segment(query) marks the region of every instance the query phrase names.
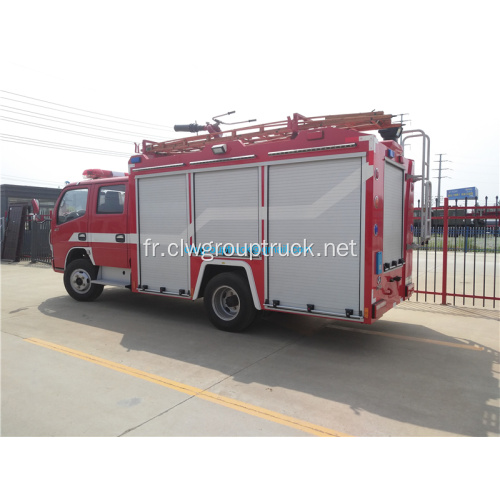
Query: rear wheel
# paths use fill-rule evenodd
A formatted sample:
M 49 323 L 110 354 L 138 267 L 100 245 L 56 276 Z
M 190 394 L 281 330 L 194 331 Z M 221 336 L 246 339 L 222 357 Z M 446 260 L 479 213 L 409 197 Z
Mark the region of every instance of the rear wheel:
M 249 286 L 246 280 L 240 276 L 234 273 L 222 273 L 211 279 L 207 285 L 204 295 L 204 302 L 210 321 L 218 328 L 225 331 L 240 332 L 249 326 L 255 318 L 256 312 Z
M 81 301 L 90 301 L 94 300 L 100 296 L 105 286 L 92 283 L 91 281 L 97 277 L 97 268 L 87 259 L 77 259 L 69 264 L 66 269 L 64 275 L 64 285 L 69 295 L 76 300 Z

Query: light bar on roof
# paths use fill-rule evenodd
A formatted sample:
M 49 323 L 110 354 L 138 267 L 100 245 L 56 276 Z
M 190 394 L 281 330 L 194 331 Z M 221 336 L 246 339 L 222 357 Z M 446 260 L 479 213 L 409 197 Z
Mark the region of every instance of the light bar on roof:
M 122 177 L 128 176 L 128 173 L 112 171 L 99 169 L 87 169 L 82 174 L 84 178 L 89 179 L 99 179 L 103 178 Z

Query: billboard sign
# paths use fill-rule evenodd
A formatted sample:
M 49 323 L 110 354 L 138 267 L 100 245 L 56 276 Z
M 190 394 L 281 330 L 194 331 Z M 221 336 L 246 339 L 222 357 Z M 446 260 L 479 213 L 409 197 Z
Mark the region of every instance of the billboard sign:
M 461 200 L 466 198 L 470 199 L 473 198 L 478 197 L 478 189 L 475 187 L 467 187 L 465 188 L 455 189 L 451 190 L 447 190 L 447 196 L 449 200 Z

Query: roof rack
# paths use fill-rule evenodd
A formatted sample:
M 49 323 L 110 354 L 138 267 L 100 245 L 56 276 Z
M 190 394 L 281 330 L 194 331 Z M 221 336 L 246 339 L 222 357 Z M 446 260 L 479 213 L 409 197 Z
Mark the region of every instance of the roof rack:
M 251 126 L 225 131 L 209 133 L 204 135 L 187 137 L 182 139 L 159 142 L 144 140 L 142 144 L 142 152 L 163 155 L 168 155 L 198 151 L 202 149 L 208 144 L 212 145 L 230 140 L 239 140 L 245 144 L 251 144 L 276 141 L 296 137 L 299 131 L 324 127 L 347 128 L 359 131 L 365 131 L 400 127 L 401 123 L 393 124 L 392 119 L 395 115 L 386 114 L 382 111 L 374 111 L 366 113 L 331 115 L 312 117 L 306 117 L 295 112 L 292 118 L 288 117 L 287 120 Z

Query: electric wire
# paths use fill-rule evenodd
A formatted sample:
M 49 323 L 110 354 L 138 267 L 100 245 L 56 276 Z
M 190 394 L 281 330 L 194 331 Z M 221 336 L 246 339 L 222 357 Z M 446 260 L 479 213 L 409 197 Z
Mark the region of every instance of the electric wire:
M 147 137 L 152 140 L 166 140 L 165 135 L 160 136 L 142 132 L 141 133 L 130 131 L 132 127 L 160 130 L 173 130 L 172 127 L 95 112 L 79 108 L 64 105 L 11 92 L 0 90 L 0 92 L 42 103 L 60 107 L 66 109 L 61 109 L 7 97 L 0 95 L 0 99 L 18 103 L 21 107 L 2 105 L 0 107 L 7 115 L 1 115 L 0 120 L 13 124 L 9 128 L 15 125 L 42 129 L 56 133 L 70 134 L 90 139 L 126 144 L 133 150 L 132 138 L 127 140 L 126 136 L 141 137 Z M 73 153 L 89 154 L 123 158 L 132 156 L 133 152 L 125 153 L 125 152 L 45 140 L 14 134 L 0 133 L 0 142 L 39 147 L 55 150 L 61 150 Z M 1 177 L 3 181 L 20 182 L 35 182 L 53 186 L 61 184 L 55 181 L 33 179 L 4 173 Z M 32 106 L 51 110 L 55 113 L 48 114 L 30 110 Z M 121 124 L 128 129 L 116 128 L 112 125 L 107 127 L 105 122 Z M 62 116 L 61 113 L 85 118 L 85 121 Z M 54 122 L 63 126 L 52 126 L 47 122 Z M 108 135 L 97 135 L 101 132 L 108 132 Z M 79 129 L 88 129 L 90 134 Z M 30 120 L 18 118 L 27 116 Z M 84 113 L 75 112 L 70 110 L 80 111 Z M 116 135 L 119 137 L 113 137 L 109 135 Z
M 110 152 L 100 152 L 91 150 L 75 149 L 70 146 L 71 145 L 65 146 L 64 144 L 60 146 L 56 145 L 50 145 L 39 143 L 34 143 L 15 139 L 1 138 L 0 139 L 1 142 L 7 142 L 19 144 L 26 145 L 41 147 L 52 149 L 64 150 L 70 152 L 76 152 L 80 153 L 100 155 L 104 156 L 123 157 L 129 157 L 131 154 L 117 154 Z
M 32 122 L 10 118 L 0 115 L 0 120 L 21 124 L 29 126 L 51 130 L 59 132 L 77 135 L 92 138 L 103 140 L 128 144 L 133 144 L 133 142 L 125 140 L 120 139 L 89 134 L 82 132 L 73 131 L 56 127 L 52 127 L 48 125 L 39 124 Z
M 77 152 L 86 153 L 98 154 L 110 156 L 130 157 L 132 153 L 129 153 L 105 150 L 74 145 L 36 139 L 8 134 L 0 134 L 0 140 L 7 142 L 11 142 L 42 147 L 48 147 L 56 149 L 60 149 Z
M 24 177 L 19 177 L 8 175 L 2 175 L 1 178 L 2 182 L 6 180 L 8 181 L 15 182 L 27 182 L 34 183 L 32 182 L 47 184 L 51 186 L 60 186 L 61 184 L 60 182 L 44 180 L 40 179 L 36 179 Z
M 49 121 L 53 121 L 64 124 L 93 129 L 128 135 L 136 137 L 144 135 L 119 129 L 115 129 L 94 124 L 90 124 L 64 118 L 58 118 L 51 115 L 44 114 L 4 105 L 0 105 L 0 108 L 7 112 L 27 116 L 31 118 L 37 118 Z M 160 136 L 149 136 L 158 138 Z M 164 137 L 160 139 L 164 141 Z
M 29 106 L 34 106 L 55 111 L 57 112 L 70 114 L 87 118 L 115 123 L 128 126 L 131 124 L 120 121 L 115 120 L 105 119 L 94 117 L 88 115 L 62 110 L 57 109 L 52 107 L 29 103 L 19 100 L 4 97 L 0 96 L 0 99 L 2 99 L 28 105 Z M 150 128 L 158 130 L 162 130 L 167 127 L 162 128 L 143 125 L 141 126 L 145 128 Z
M 75 107 L 65 105 L 31 97 L 3 90 L 0 89 L 0 92 L 6 93 L 12 95 L 50 104 L 66 108 L 93 114 L 100 116 L 108 117 L 131 122 L 143 125 L 149 125 L 152 127 L 145 127 L 148 128 L 154 128 L 167 129 L 173 131 L 173 127 L 165 125 L 154 124 L 154 123 L 140 121 L 106 114 Z M 19 102 L 24 102 L 22 101 L 16 100 L 9 98 L 3 97 L 1 98 Z M 40 106 L 34 104 L 28 103 L 24 103 L 26 104 L 36 106 Z M 62 110 L 61 110 L 56 111 L 67 112 Z M 78 114 L 77 112 L 72 114 Z M 53 108 L 47 108 L 50 109 L 55 109 Z M 79 115 L 82 116 L 87 116 L 85 115 Z M 109 121 L 114 121 L 112 120 L 106 120 Z

